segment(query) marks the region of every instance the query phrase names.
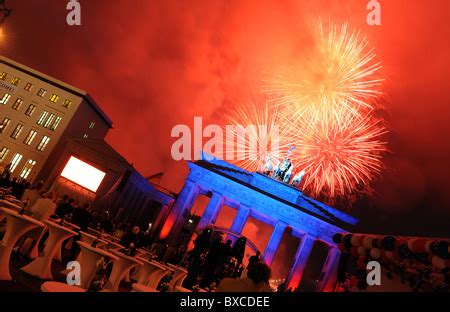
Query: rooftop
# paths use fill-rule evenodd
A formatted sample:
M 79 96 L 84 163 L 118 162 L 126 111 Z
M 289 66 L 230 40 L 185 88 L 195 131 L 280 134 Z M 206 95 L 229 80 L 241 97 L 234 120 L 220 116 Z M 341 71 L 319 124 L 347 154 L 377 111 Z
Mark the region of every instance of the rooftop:
M 249 172 L 222 160 L 218 159 L 203 152 L 202 159 L 194 163 L 200 166 L 216 173 L 265 195 L 282 202 L 296 209 L 300 210 L 320 219 L 344 228 L 349 226 L 354 226 L 358 223 L 358 219 L 337 209 L 315 200 L 303 194 L 301 190 L 290 185 L 279 181 L 270 177 L 259 173 Z
M 50 76 L 19 63 L 8 58 L 4 56 L 0 55 L 0 63 L 4 64 L 17 70 L 41 80 L 49 84 L 59 88 L 67 92 L 71 93 L 84 99 L 102 118 L 106 122 L 111 129 L 112 127 L 112 121 L 107 115 L 87 92 L 70 85 Z

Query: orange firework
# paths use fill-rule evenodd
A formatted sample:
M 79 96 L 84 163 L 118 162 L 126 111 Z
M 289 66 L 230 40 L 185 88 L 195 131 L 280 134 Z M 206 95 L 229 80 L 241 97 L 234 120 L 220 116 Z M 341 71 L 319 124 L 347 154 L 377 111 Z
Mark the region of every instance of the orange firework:
M 306 172 L 302 185 L 303 189 L 317 195 L 323 194 L 330 198 L 337 196 L 344 196 L 353 192 L 360 186 L 366 186 L 379 174 L 383 167 L 382 157 L 387 148 L 386 144 L 381 137 L 387 132 L 381 120 L 369 114 L 361 117 L 348 116 L 342 121 L 329 123 L 325 121 L 316 123 L 312 126 L 307 120 L 297 122 L 290 131 L 294 137 L 294 141 L 298 148 L 298 152 L 293 155 L 294 163 L 296 167 L 300 168 Z
M 313 26 L 314 40 L 313 52 L 302 68 L 287 70 L 283 74 L 273 75 L 265 81 L 261 91 L 271 96 L 276 106 L 280 106 L 280 112 L 282 116 L 287 117 L 293 122 L 300 119 L 306 114 L 311 122 L 319 121 L 323 118 L 328 118 L 332 121 L 340 121 L 342 115 L 359 115 L 374 108 L 376 101 L 382 94 L 380 89 L 383 79 L 376 77 L 382 65 L 376 61 L 376 54 L 368 46 L 368 42 L 357 30 L 349 31 L 347 23 L 339 27 L 330 22 L 326 28 L 320 21 Z
M 358 194 L 365 193 L 370 189 L 370 184 L 380 173 L 384 166 L 382 160 L 383 155 L 387 150 L 387 145 L 382 138 L 387 131 L 383 121 L 374 114 L 375 108 L 380 108 L 378 101 L 383 95 L 381 91 L 382 79 L 378 76 L 381 66 L 365 38 L 358 31 L 349 31 L 347 23 L 339 27 L 330 22 L 326 29 L 320 21 L 314 25 L 314 47 L 301 68 L 296 68 L 283 74 L 273 75 L 265 81 L 262 91 L 269 99 L 266 107 L 252 106 L 250 110 L 243 109 L 233 112 L 228 121 L 239 124 L 269 125 L 272 130 L 278 125 L 280 157 L 271 157 L 275 162 L 287 156 L 288 150 L 294 167 L 294 172 L 305 171 L 300 187 L 309 194 L 321 197 L 329 203 Z M 261 168 L 268 153 L 250 153 L 247 159 L 235 163 L 243 168 L 255 171 Z M 257 134 L 253 131 L 250 136 L 256 138 Z
M 225 116 L 228 126 L 223 130 L 226 134 L 226 145 L 225 149 L 226 159 L 238 166 L 249 171 L 265 171 L 265 166 L 268 165 L 268 157 L 273 166 L 287 154 L 288 143 L 282 133 L 287 133 L 281 126 L 277 108 L 271 108 L 264 102 L 255 100 L 250 103 L 234 109 Z

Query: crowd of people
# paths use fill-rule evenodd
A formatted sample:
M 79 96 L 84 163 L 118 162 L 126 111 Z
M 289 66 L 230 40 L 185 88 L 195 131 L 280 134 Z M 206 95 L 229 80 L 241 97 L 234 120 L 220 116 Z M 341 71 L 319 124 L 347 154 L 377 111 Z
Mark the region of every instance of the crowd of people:
M 120 244 L 127 248 L 131 245 L 136 248 L 149 247 L 151 244 L 151 238 L 148 232 L 142 231 L 139 227 L 123 222 L 115 222 L 107 210 L 100 214 L 91 208 L 89 203 L 82 203 L 66 194 L 59 198 L 54 191 L 49 191 L 44 188 L 45 183 L 42 181 L 32 184 L 25 179 L 20 179 L 11 176 L 7 167 L 0 176 L 0 188 L 4 189 L 2 196 L 13 196 L 20 201 L 23 208 L 20 213 L 34 218 L 40 221 L 51 219 L 57 221 L 63 220 L 74 224 L 80 228 L 80 231 L 86 231 L 88 227 L 92 228 L 102 233 L 106 233 L 112 235 L 118 239 Z M 31 247 L 27 248 L 29 250 L 38 243 L 41 251 L 49 234 L 36 233 L 30 232 L 23 241 L 27 239 L 32 240 Z M 79 250 L 78 244 L 72 244 L 72 248 L 69 256 L 69 260 L 75 260 Z M 5 229 L 4 222 L 0 227 L 0 237 Z M 77 236 L 75 240 L 80 239 Z
M 263 262 L 259 252 L 250 258 L 246 268 L 243 263 L 245 248 L 247 241 L 245 237 L 240 237 L 234 242 L 229 238 L 225 243 L 222 235 L 213 235 L 212 229 L 206 229 L 198 235 L 194 242 L 194 248 L 188 253 L 184 247 L 166 245 L 164 241 L 158 241 L 147 232 L 142 231 L 138 226 L 133 226 L 124 222 L 114 222 L 108 211 L 99 213 L 92 209 L 89 203 L 82 203 L 66 194 L 59 198 L 54 191 L 47 191 L 43 181 L 32 184 L 24 179 L 12 178 L 7 169 L 0 176 L 0 186 L 3 190 L 2 196 L 11 195 L 20 200 L 22 208 L 20 213 L 34 218 L 40 221 L 51 219 L 57 222 L 69 222 L 79 227 L 81 231 L 86 231 L 89 227 L 101 233 L 106 233 L 116 237 L 120 245 L 124 246 L 127 250 L 148 247 L 158 260 L 188 267 L 188 274 L 184 282 L 183 286 L 189 289 L 201 288 L 210 289 L 218 289 L 218 291 L 271 291 L 269 284 L 271 272 L 270 267 Z M 22 240 L 22 247 L 27 240 L 32 242 L 26 246 L 27 253 L 38 243 L 39 250 L 43 250 L 48 234 L 38 229 L 27 234 Z M 80 239 L 80 235 L 75 237 L 67 261 L 75 260 L 79 252 L 79 246 L 75 242 Z M 0 237 L 4 229 L 4 223 L 0 227 Z M 18 250 L 24 250 L 20 246 Z
M 211 229 L 207 228 L 195 238 L 193 249 L 187 254 L 186 258 L 188 274 L 182 286 L 188 289 L 194 289 L 198 287 L 206 289 L 217 288 L 225 292 L 230 287 L 234 289 L 247 288 L 247 291 L 271 291 L 269 281 L 271 273 L 270 268 L 262 260 L 261 254 L 259 252 L 250 258 L 247 267 L 244 267 L 243 260 L 247 241 L 245 237 L 238 238 L 234 244 L 230 238 L 225 243 L 223 237 L 220 233 L 213 233 Z

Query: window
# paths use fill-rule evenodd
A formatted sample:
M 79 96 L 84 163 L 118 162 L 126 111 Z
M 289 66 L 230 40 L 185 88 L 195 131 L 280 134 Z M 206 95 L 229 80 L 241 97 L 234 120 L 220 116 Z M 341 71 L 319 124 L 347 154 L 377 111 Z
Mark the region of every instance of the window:
M 65 100 L 63 106 L 63 107 L 68 108 L 70 108 L 71 104 L 72 106 L 72 101 L 68 100 Z
M 17 110 L 19 110 L 24 101 L 22 99 L 18 98 L 15 102 L 12 107 L 12 109 Z
M 91 122 L 89 126 L 89 129 L 93 129 L 95 125 L 95 122 Z
M 41 88 L 38 92 L 37 95 L 41 97 L 44 97 L 46 93 L 46 90 Z
M 37 150 L 41 151 L 45 151 L 44 150 L 48 143 L 50 139 L 48 136 L 44 136 L 41 141 L 37 147 Z
M 32 141 L 33 141 L 37 134 L 37 131 L 33 130 L 30 130 L 30 131 L 24 141 L 24 144 L 29 145 L 31 145 Z
M 3 161 L 6 157 L 9 151 L 10 150 L 6 147 L 2 147 L 2 149 L 0 151 L 0 162 L 4 162 Z
M 54 114 L 50 114 L 46 120 L 43 126 L 46 128 L 49 128 L 56 116 Z
M 27 83 L 24 88 L 26 91 L 31 91 L 33 87 L 33 84 L 29 83 Z
M 18 124 L 12 133 L 10 137 L 14 139 L 17 139 L 20 135 L 24 127 L 24 125 L 20 124 Z
M 29 116 L 33 116 L 32 115 L 36 109 L 36 106 L 32 104 L 31 103 L 25 112 L 25 115 Z
M 43 125 L 49 114 L 49 112 L 47 111 L 43 111 L 37 121 L 38 126 L 39 125 Z
M 23 168 L 20 174 L 20 177 L 24 179 L 27 179 L 34 166 L 36 165 L 36 161 L 29 159 Z
M 16 87 L 19 83 L 21 79 L 18 77 L 16 77 L 12 79 L 11 84 L 16 85 Z
M 0 75 L 0 79 L 2 80 L 6 80 L 5 79 L 7 75 L 7 73 L 6 72 L 2 72 Z
M 16 153 L 11 160 L 11 164 L 10 171 L 11 173 L 15 170 L 17 166 L 20 162 L 23 156 L 24 155 L 22 155 L 18 153 Z
M 62 119 L 62 117 L 58 116 L 57 116 L 55 120 L 52 125 L 51 124 L 50 130 L 54 130 L 52 131 L 56 130 L 56 129 L 60 123 Z
M 58 101 L 59 97 L 58 95 L 54 94 L 50 97 L 50 100 L 51 102 L 56 103 Z
M 10 123 L 11 121 L 10 119 L 5 117 L 2 122 L 0 126 L 0 133 L 3 133 L 6 129 Z
M 0 101 L 0 104 L 4 104 L 3 105 L 7 104 L 7 103 L 9 100 L 11 96 L 10 94 L 6 93 L 5 93 Z

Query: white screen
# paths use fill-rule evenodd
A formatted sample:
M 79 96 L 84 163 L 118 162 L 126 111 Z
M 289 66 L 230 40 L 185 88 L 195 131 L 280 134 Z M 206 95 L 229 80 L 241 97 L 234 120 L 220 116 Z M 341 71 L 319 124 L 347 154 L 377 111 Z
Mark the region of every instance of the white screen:
M 61 176 L 77 184 L 94 192 L 96 192 L 98 188 L 106 174 L 102 171 L 72 156 L 71 157 L 61 174 Z

